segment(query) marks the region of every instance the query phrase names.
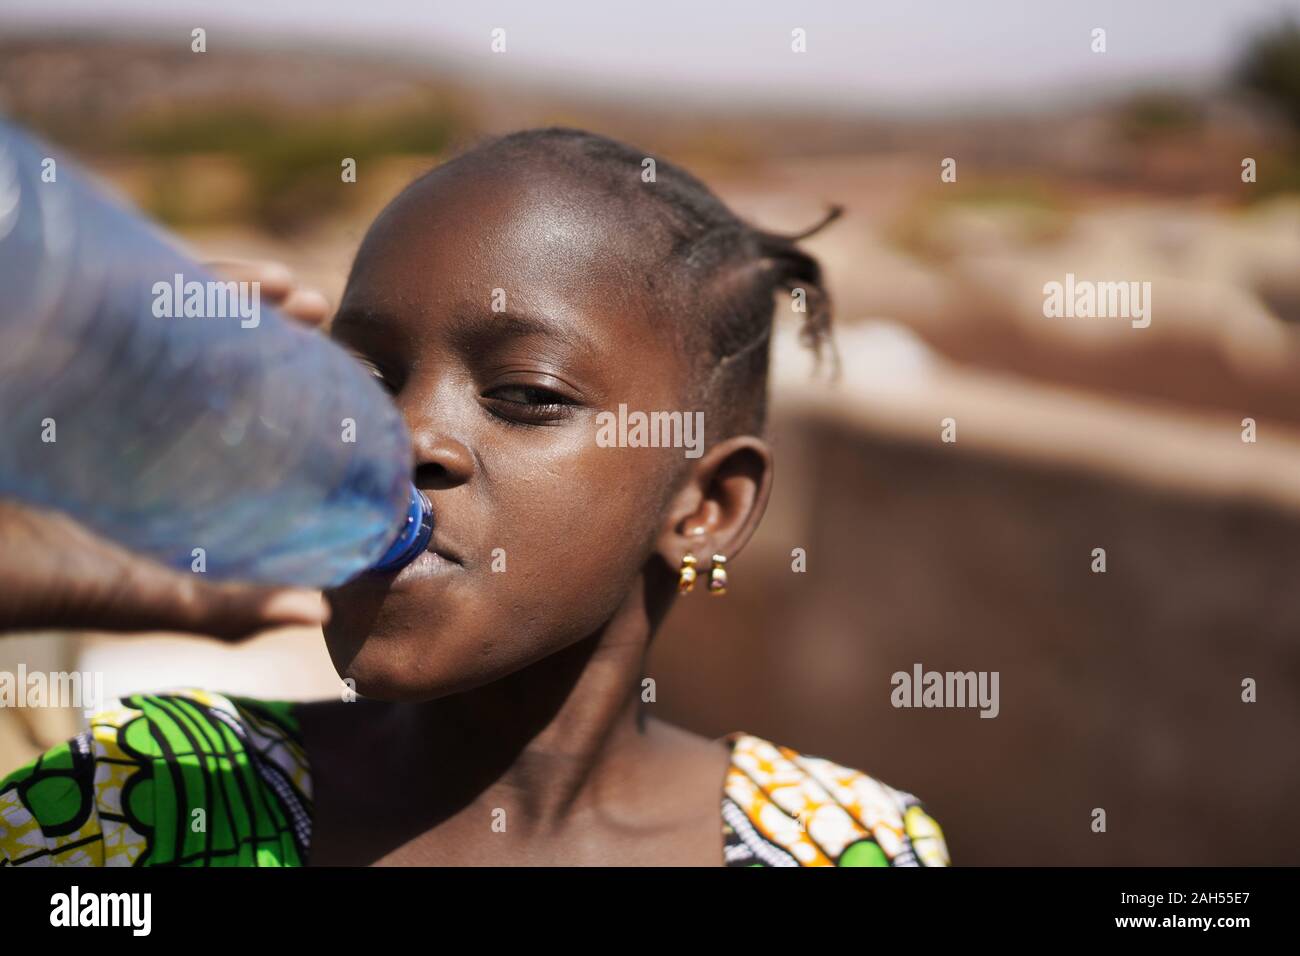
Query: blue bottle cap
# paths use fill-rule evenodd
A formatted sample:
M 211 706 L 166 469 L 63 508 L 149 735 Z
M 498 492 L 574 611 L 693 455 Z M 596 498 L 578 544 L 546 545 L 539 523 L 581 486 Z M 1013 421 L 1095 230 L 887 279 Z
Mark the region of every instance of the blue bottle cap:
M 399 570 L 411 562 L 427 549 L 433 530 L 432 506 L 426 495 L 412 484 L 410 488 L 409 504 L 403 527 L 384 555 L 369 569 L 374 572 L 387 573 Z

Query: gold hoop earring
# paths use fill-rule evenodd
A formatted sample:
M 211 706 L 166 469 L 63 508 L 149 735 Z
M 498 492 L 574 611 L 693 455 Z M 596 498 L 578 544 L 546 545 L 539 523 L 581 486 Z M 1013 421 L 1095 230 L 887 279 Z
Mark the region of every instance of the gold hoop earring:
M 727 559 L 723 554 L 713 554 L 712 559 L 712 565 L 710 573 L 709 588 L 710 595 L 720 596 L 726 594 L 727 582 L 727 574 L 725 566 Z
M 693 554 L 687 553 L 682 559 L 679 574 L 678 588 L 680 593 L 685 594 L 690 592 L 695 585 L 697 574 L 696 566 L 697 560 Z

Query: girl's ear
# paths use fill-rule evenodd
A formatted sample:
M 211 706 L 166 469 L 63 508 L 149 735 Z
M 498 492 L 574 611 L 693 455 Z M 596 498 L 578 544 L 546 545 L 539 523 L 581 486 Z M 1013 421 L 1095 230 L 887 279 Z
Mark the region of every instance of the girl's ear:
M 760 438 L 748 434 L 732 437 L 714 446 L 699 459 L 670 504 L 667 522 L 659 537 L 657 551 L 670 568 L 678 568 L 685 553 L 690 552 L 703 564 L 716 552 L 731 559 L 745 546 L 766 509 L 773 475 L 773 461 L 770 446 Z

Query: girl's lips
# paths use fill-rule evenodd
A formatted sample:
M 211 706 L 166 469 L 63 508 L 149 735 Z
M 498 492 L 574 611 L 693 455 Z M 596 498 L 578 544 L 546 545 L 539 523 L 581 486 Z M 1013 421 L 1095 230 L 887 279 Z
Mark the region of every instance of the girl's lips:
M 391 581 L 394 586 L 407 582 L 435 576 L 439 576 L 463 569 L 459 562 L 439 551 L 427 550 L 413 561 L 401 569 Z
M 456 552 L 447 546 L 445 542 L 438 540 L 436 528 L 434 535 L 427 546 L 426 553 L 434 554 L 447 561 L 459 565 L 463 563 Z

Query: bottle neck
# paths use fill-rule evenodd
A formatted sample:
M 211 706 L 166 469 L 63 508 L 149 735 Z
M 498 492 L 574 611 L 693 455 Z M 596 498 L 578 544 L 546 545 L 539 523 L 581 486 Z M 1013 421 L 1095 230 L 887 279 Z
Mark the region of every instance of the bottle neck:
M 387 573 L 398 571 L 414 560 L 427 549 L 433 530 L 432 506 L 426 495 L 412 484 L 409 489 L 408 508 L 400 531 L 383 556 L 369 569 L 374 572 Z

